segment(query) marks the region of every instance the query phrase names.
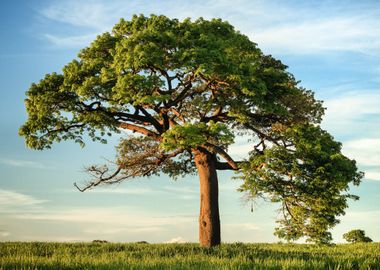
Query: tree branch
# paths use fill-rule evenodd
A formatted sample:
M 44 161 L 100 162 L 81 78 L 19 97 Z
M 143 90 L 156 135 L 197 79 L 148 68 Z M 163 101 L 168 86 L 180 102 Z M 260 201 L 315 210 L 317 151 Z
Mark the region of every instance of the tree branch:
M 228 162 L 217 162 L 216 165 L 216 169 L 219 170 L 238 170 L 238 168 L 236 169 L 231 166 Z M 235 164 L 238 165 L 244 163 L 241 161 L 235 161 Z
M 92 166 L 86 169 L 97 180 L 90 181 L 84 188 L 80 188 L 75 182 L 74 185 L 81 193 L 87 190 L 102 184 L 110 184 L 119 183 L 124 180 L 131 177 L 146 176 L 150 175 L 153 172 L 163 163 L 169 159 L 177 156 L 186 150 L 182 149 L 167 154 L 165 153 L 161 153 L 153 158 L 150 152 L 146 154 L 139 158 L 133 159 L 132 162 L 128 162 L 119 165 L 115 172 L 107 176 L 109 169 L 106 165 L 104 166 Z M 149 149 L 149 151 L 154 151 L 153 149 Z M 118 174 L 123 173 L 120 175 Z
M 160 135 L 150 130 L 143 127 L 127 123 L 120 123 L 119 126 L 120 128 L 125 129 L 131 130 L 131 131 L 140 133 L 141 134 L 148 136 L 156 140 L 157 141 L 161 141 L 161 139 Z
M 75 182 L 74 185 L 80 192 L 83 192 L 96 186 L 98 186 L 98 185 L 113 179 L 114 178 L 119 174 L 122 169 L 120 165 L 115 172 L 111 175 L 105 178 L 103 178 L 104 174 L 108 172 L 108 168 L 105 168 L 103 171 L 93 166 L 90 170 L 92 171 L 90 172 L 94 172 L 99 175 L 99 179 L 97 181 L 93 181 L 83 188 L 80 188 Z
M 85 104 L 84 102 L 80 102 L 80 104 L 84 107 L 86 111 L 100 111 L 111 117 L 115 117 L 116 116 L 122 118 L 123 121 L 128 121 L 136 123 L 136 121 L 140 122 L 141 123 L 148 123 L 154 126 L 157 131 L 157 132 L 162 133 L 163 128 L 157 120 L 143 108 L 141 106 L 137 106 L 135 107 L 136 111 L 132 114 L 124 112 L 112 112 L 101 106 L 101 102 L 97 101 L 95 102 L 90 103 L 92 104 Z M 140 111 L 145 115 L 140 115 L 139 112 Z
M 238 170 L 238 166 L 236 162 L 229 156 L 227 152 L 224 151 L 221 147 L 213 145 L 214 144 L 208 143 L 206 143 L 202 145 L 202 147 L 215 154 L 219 154 L 222 158 L 226 160 L 233 170 Z

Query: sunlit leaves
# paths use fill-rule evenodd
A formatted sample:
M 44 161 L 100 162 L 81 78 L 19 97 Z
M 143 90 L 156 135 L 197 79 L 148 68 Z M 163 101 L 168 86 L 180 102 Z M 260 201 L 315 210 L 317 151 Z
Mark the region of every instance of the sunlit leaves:
M 365 242 L 363 243 L 369 242 L 373 242 L 373 240 L 365 235 L 365 234 L 364 230 L 356 229 L 354 230 L 352 230 L 344 234 L 343 233 L 343 237 L 347 242 L 356 243 Z
M 363 174 L 357 171 L 355 161 L 349 159 L 341 153 L 341 144 L 335 141 L 328 133 L 313 125 L 297 125 L 283 132 L 283 138 L 291 146 L 275 145 L 259 154 L 252 152 L 249 162 L 242 166 L 244 183 L 241 188 L 242 192 L 247 190 L 252 197 L 266 197 L 276 202 L 281 202 L 282 206 L 283 219 L 279 220 L 280 227 L 275 230 L 277 235 L 288 240 L 295 240 L 303 236 L 308 237 L 310 241 L 321 242 L 327 242 L 331 240 L 331 234 L 326 231 L 339 222 L 337 216 L 344 214 L 344 210 L 347 206 L 347 198 L 357 199 L 357 197 L 342 192 L 348 191 L 350 183 L 359 184 Z
M 161 145 L 162 148 L 167 150 L 182 149 L 186 149 L 190 150 L 199 147 L 208 142 L 225 147 L 233 143 L 234 136 L 227 126 L 220 123 L 215 123 L 211 121 L 207 124 L 202 122 L 193 124 L 189 123 L 185 124 L 182 126 L 176 126 L 164 133 L 162 136 L 163 139 Z

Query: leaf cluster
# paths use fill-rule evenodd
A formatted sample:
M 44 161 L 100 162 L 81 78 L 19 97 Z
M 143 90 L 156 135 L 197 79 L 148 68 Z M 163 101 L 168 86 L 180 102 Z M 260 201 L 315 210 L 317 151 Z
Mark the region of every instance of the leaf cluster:
M 343 238 L 348 242 L 354 243 L 365 242 L 373 242 L 373 240 L 365 235 L 365 234 L 364 230 L 356 229 L 354 230 L 352 230 L 344 234 L 343 233 Z
M 194 149 L 203 145 L 207 143 L 210 143 L 221 146 L 225 148 L 229 145 L 233 143 L 234 135 L 227 126 L 221 123 L 216 123 L 212 121 L 205 123 L 204 122 L 191 124 L 192 123 L 187 123 L 183 125 L 178 125 L 172 128 L 166 132 L 162 135 L 163 141 L 162 139 L 161 147 L 166 150 L 185 149 L 189 150 Z
M 350 160 L 341 153 L 341 144 L 335 141 L 331 135 L 317 126 L 311 125 L 297 125 L 284 131 L 282 135 L 284 140 L 288 142 L 287 146 L 275 145 L 259 154 L 252 152 L 248 162 L 242 165 L 243 178 L 244 183 L 241 187 L 241 191 L 248 191 L 252 198 L 261 197 L 268 198 L 272 201 L 281 203 L 281 217 L 278 222 L 280 226 L 276 230 L 275 234 L 287 240 L 295 240 L 305 236 L 311 241 L 325 243 L 331 241 L 331 234 L 327 231 L 339 222 L 337 217 L 344 214 L 344 210 L 347 206 L 347 198 L 356 199 L 359 197 L 345 193 L 349 190 L 349 184 L 358 185 L 363 175 L 357 168 L 354 160 Z

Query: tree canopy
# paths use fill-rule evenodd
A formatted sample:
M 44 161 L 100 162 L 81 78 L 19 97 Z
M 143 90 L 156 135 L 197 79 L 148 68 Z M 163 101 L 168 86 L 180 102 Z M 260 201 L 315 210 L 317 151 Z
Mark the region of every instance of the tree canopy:
M 339 222 L 337 216 L 344 214 L 348 198 L 358 199 L 347 193 L 350 183 L 358 185 L 363 174 L 358 171 L 354 161 L 341 154 L 341 144 L 319 126 L 324 112 L 322 102 L 315 99 L 313 92 L 302 87 L 282 62 L 264 53 L 246 36 L 237 31 L 227 22 L 217 19 L 178 20 L 154 15 L 148 17 L 135 15 L 130 21 L 122 20 L 109 32 L 100 35 L 87 47 L 80 51 L 78 58 L 67 64 L 61 74 L 54 73 L 46 75 L 40 82 L 33 84 L 27 92 L 26 107 L 29 118 L 20 129 L 20 135 L 24 136 L 29 147 L 36 149 L 50 148 L 54 141 L 72 140 L 84 146 L 85 134 L 96 141 L 106 142 L 106 137 L 124 130 L 130 130 L 118 144 L 115 171 L 108 166 L 92 166 L 87 169 L 95 177 L 82 190 L 105 184 L 116 183 L 128 178 L 164 173 L 175 177 L 197 172 L 194 157 L 200 150 L 215 157 L 215 169 L 220 170 L 234 170 L 242 180 L 240 191 L 246 192 L 252 198 L 264 197 L 281 204 L 281 215 L 276 233 L 280 237 L 291 240 L 305 236 L 316 242 L 327 242 L 331 239 L 330 228 Z M 228 151 L 236 137 L 243 135 L 250 138 L 246 159 L 234 160 Z
M 373 242 L 373 240 L 365 235 L 365 234 L 364 230 L 356 229 L 354 230 L 352 230 L 344 234 L 343 233 L 343 238 L 348 242 L 354 243 L 365 242 Z

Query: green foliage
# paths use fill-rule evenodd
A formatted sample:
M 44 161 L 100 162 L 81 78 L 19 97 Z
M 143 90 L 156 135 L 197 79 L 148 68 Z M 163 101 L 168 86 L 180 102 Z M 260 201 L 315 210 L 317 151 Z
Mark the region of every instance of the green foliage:
M 180 125 L 176 126 L 165 132 L 162 136 L 163 140 L 162 139 L 161 147 L 166 150 L 185 149 L 190 150 L 201 146 L 206 143 L 210 143 L 221 146 L 225 148 L 229 145 L 233 143 L 234 135 L 227 126 L 221 123 L 215 123 L 211 121 L 206 124 L 202 122 L 195 124 L 187 123 L 181 126 Z
M 275 145 L 269 149 L 265 149 L 263 154 L 251 153 L 249 163 L 242 165 L 244 183 L 241 187 L 241 191 L 248 191 L 251 197 L 266 197 L 275 202 L 281 202 L 282 206 L 283 219 L 278 220 L 280 227 L 276 229 L 275 234 L 287 240 L 295 240 L 305 236 L 311 241 L 319 243 L 328 243 L 331 239 L 331 235 L 327 230 L 340 222 L 336 217 L 343 214 L 346 207 L 348 198 L 358 199 L 356 196 L 343 193 L 341 191 L 348 191 L 350 182 L 358 186 L 363 173 L 358 172 L 354 161 L 341 154 L 341 144 L 333 140 L 332 136 L 317 126 L 309 125 L 300 125 L 284 130 L 281 135 L 291 146 L 287 147 L 280 145 Z
M 54 141 L 73 140 L 84 145 L 83 134 L 87 133 L 93 140 L 105 140 L 104 136 L 117 131 L 121 121 L 137 121 L 129 112 L 137 107 L 148 109 L 152 117 L 158 120 L 163 117 L 164 110 L 180 106 L 180 114 L 192 123 L 206 120 L 216 109 L 225 108 L 233 119 L 222 121 L 234 124 L 252 123 L 252 109 L 256 108 L 257 114 L 262 116 L 262 120 L 255 120 L 259 126 L 268 126 L 274 121 L 319 121 L 323 110 L 320 102 L 316 102 L 310 92 L 298 87 L 297 83 L 281 62 L 263 54 L 247 37 L 234 30 L 231 25 L 218 19 L 207 21 L 201 18 L 193 22 L 187 19 L 182 22 L 162 16 L 145 17 L 141 15 L 133 17 L 131 21 L 121 20 L 110 33 L 99 35 L 93 43 L 79 53 L 78 60 L 74 60 L 63 68 L 63 74 L 49 74 L 37 84 L 33 84 L 27 93 L 26 106 L 29 117 L 27 121 L 21 128 L 19 133 L 26 138 L 26 142 L 29 147 L 37 149 L 49 148 Z M 158 133 L 166 132 L 167 126 Z M 271 119 L 272 114 L 276 114 L 275 119 Z
M 372 242 L 372 239 L 366 236 L 364 230 L 356 229 L 354 230 L 352 230 L 344 234 L 343 233 L 343 238 L 348 242 L 354 243 L 365 242 Z
M 244 244 L 240 243 L 224 244 L 215 248 L 202 248 L 195 244 L 146 244 L 86 243 L 0 243 L 0 269 L 101 269 L 182 269 L 244 269 L 248 270 L 255 269 L 318 269 L 323 270 L 328 269 L 347 270 L 351 269 L 366 270 L 377 269 L 380 264 L 380 247 L 379 243 L 364 244 L 327 246 L 272 244 Z

